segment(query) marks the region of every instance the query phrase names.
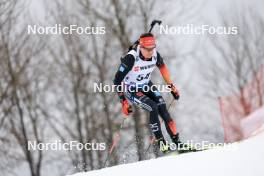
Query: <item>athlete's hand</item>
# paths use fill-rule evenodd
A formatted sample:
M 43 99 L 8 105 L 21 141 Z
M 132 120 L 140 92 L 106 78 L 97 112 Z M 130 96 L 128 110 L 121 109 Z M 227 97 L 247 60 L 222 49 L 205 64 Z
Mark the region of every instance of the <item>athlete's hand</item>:
M 132 113 L 132 107 L 128 102 L 126 99 L 122 101 L 122 109 L 123 113 L 127 116 Z
M 171 93 L 176 100 L 178 100 L 180 97 L 179 90 L 172 84 L 169 85 L 171 89 Z

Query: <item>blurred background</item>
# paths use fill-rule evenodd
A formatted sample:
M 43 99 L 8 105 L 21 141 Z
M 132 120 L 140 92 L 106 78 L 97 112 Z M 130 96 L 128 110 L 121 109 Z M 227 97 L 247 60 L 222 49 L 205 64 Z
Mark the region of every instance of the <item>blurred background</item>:
M 222 123 L 226 112 L 233 114 L 236 118 L 245 117 L 263 105 L 264 99 L 263 67 L 264 59 L 264 16 L 263 12 L 264 2 L 260 0 L 228 0 L 223 1 L 211 0 L 196 1 L 192 0 L 165 0 L 161 1 L 153 0 L 112 0 L 106 1 L 84 0 L 56 0 L 52 1 L 36 0 L 0 0 L 0 175 L 29 175 L 33 176 L 50 175 L 63 175 L 103 168 L 109 148 L 122 121 L 123 117 L 118 97 L 115 93 L 94 93 L 93 88 L 93 83 L 111 84 L 120 61 L 120 57 L 127 52 L 128 47 L 138 38 L 141 33 L 147 32 L 149 25 L 153 19 L 161 19 L 163 25 L 176 26 L 183 26 L 187 24 L 199 25 L 206 24 L 214 26 L 238 26 L 238 35 L 178 35 L 160 34 L 157 26 L 152 32 L 157 38 L 157 48 L 169 68 L 173 81 L 180 91 L 182 97 L 170 107 L 170 114 L 176 122 L 182 141 L 192 140 L 197 142 L 208 141 L 216 143 L 227 141 Z M 154 157 L 153 153 L 144 153 L 150 142 L 149 138 L 151 134 L 148 128 L 148 114 L 135 107 L 133 115 L 126 120 L 117 146 L 108 162 L 109 166 L 149 159 Z M 56 24 L 67 26 L 74 24 L 81 26 L 105 26 L 106 33 L 102 35 L 69 35 L 59 34 L 55 35 L 27 34 L 27 25 L 52 26 Z M 69 151 L 54 151 L 28 150 L 28 141 L 51 142 L 55 140 L 66 142 L 73 140 L 83 143 L 92 142 L 106 142 L 106 151 L 73 150 Z M 164 84 L 157 69 L 152 77 L 153 83 Z M 162 93 L 168 105 L 173 98 L 169 93 Z M 233 141 L 244 138 L 238 135 Z M 230 97 L 235 101 L 229 101 Z

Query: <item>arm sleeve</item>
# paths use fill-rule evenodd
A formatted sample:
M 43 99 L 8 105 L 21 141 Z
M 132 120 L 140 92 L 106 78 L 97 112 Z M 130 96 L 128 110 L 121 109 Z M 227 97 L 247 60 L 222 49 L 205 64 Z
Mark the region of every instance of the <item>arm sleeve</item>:
M 171 82 L 169 71 L 166 65 L 163 60 L 163 59 L 159 53 L 157 53 L 157 62 L 156 64 L 159 69 L 161 74 L 163 78 L 167 84 L 172 84 L 172 80 Z
M 119 96 L 120 100 L 126 99 L 125 98 L 123 92 L 120 90 L 119 89 L 121 86 L 121 84 L 124 78 L 127 74 L 133 67 L 135 60 L 134 56 L 130 54 L 126 55 L 125 57 L 121 58 L 121 63 L 118 68 L 117 73 L 116 71 L 115 77 L 113 81 L 114 85 L 116 86 L 116 90 Z

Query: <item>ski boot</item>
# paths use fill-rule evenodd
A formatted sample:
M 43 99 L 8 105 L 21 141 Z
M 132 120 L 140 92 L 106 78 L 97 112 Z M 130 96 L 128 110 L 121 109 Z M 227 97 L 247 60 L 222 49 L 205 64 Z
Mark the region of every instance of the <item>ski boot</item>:
M 184 143 L 181 142 L 179 138 L 179 133 L 177 133 L 177 134 L 171 137 L 173 143 L 176 144 L 178 153 L 181 154 L 181 153 L 196 152 L 196 149 L 188 144 Z
M 158 150 L 164 154 L 165 154 L 170 152 L 170 148 L 168 143 L 166 142 L 164 138 L 161 138 L 155 141 L 155 145 Z

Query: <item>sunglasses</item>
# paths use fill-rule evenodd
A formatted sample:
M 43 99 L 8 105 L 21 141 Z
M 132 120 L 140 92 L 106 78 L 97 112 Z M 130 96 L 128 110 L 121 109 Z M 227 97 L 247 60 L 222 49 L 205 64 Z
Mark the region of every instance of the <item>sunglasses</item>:
M 148 51 L 149 52 L 153 51 L 156 47 L 157 46 L 155 46 L 151 48 L 147 48 L 143 46 L 140 47 Z

